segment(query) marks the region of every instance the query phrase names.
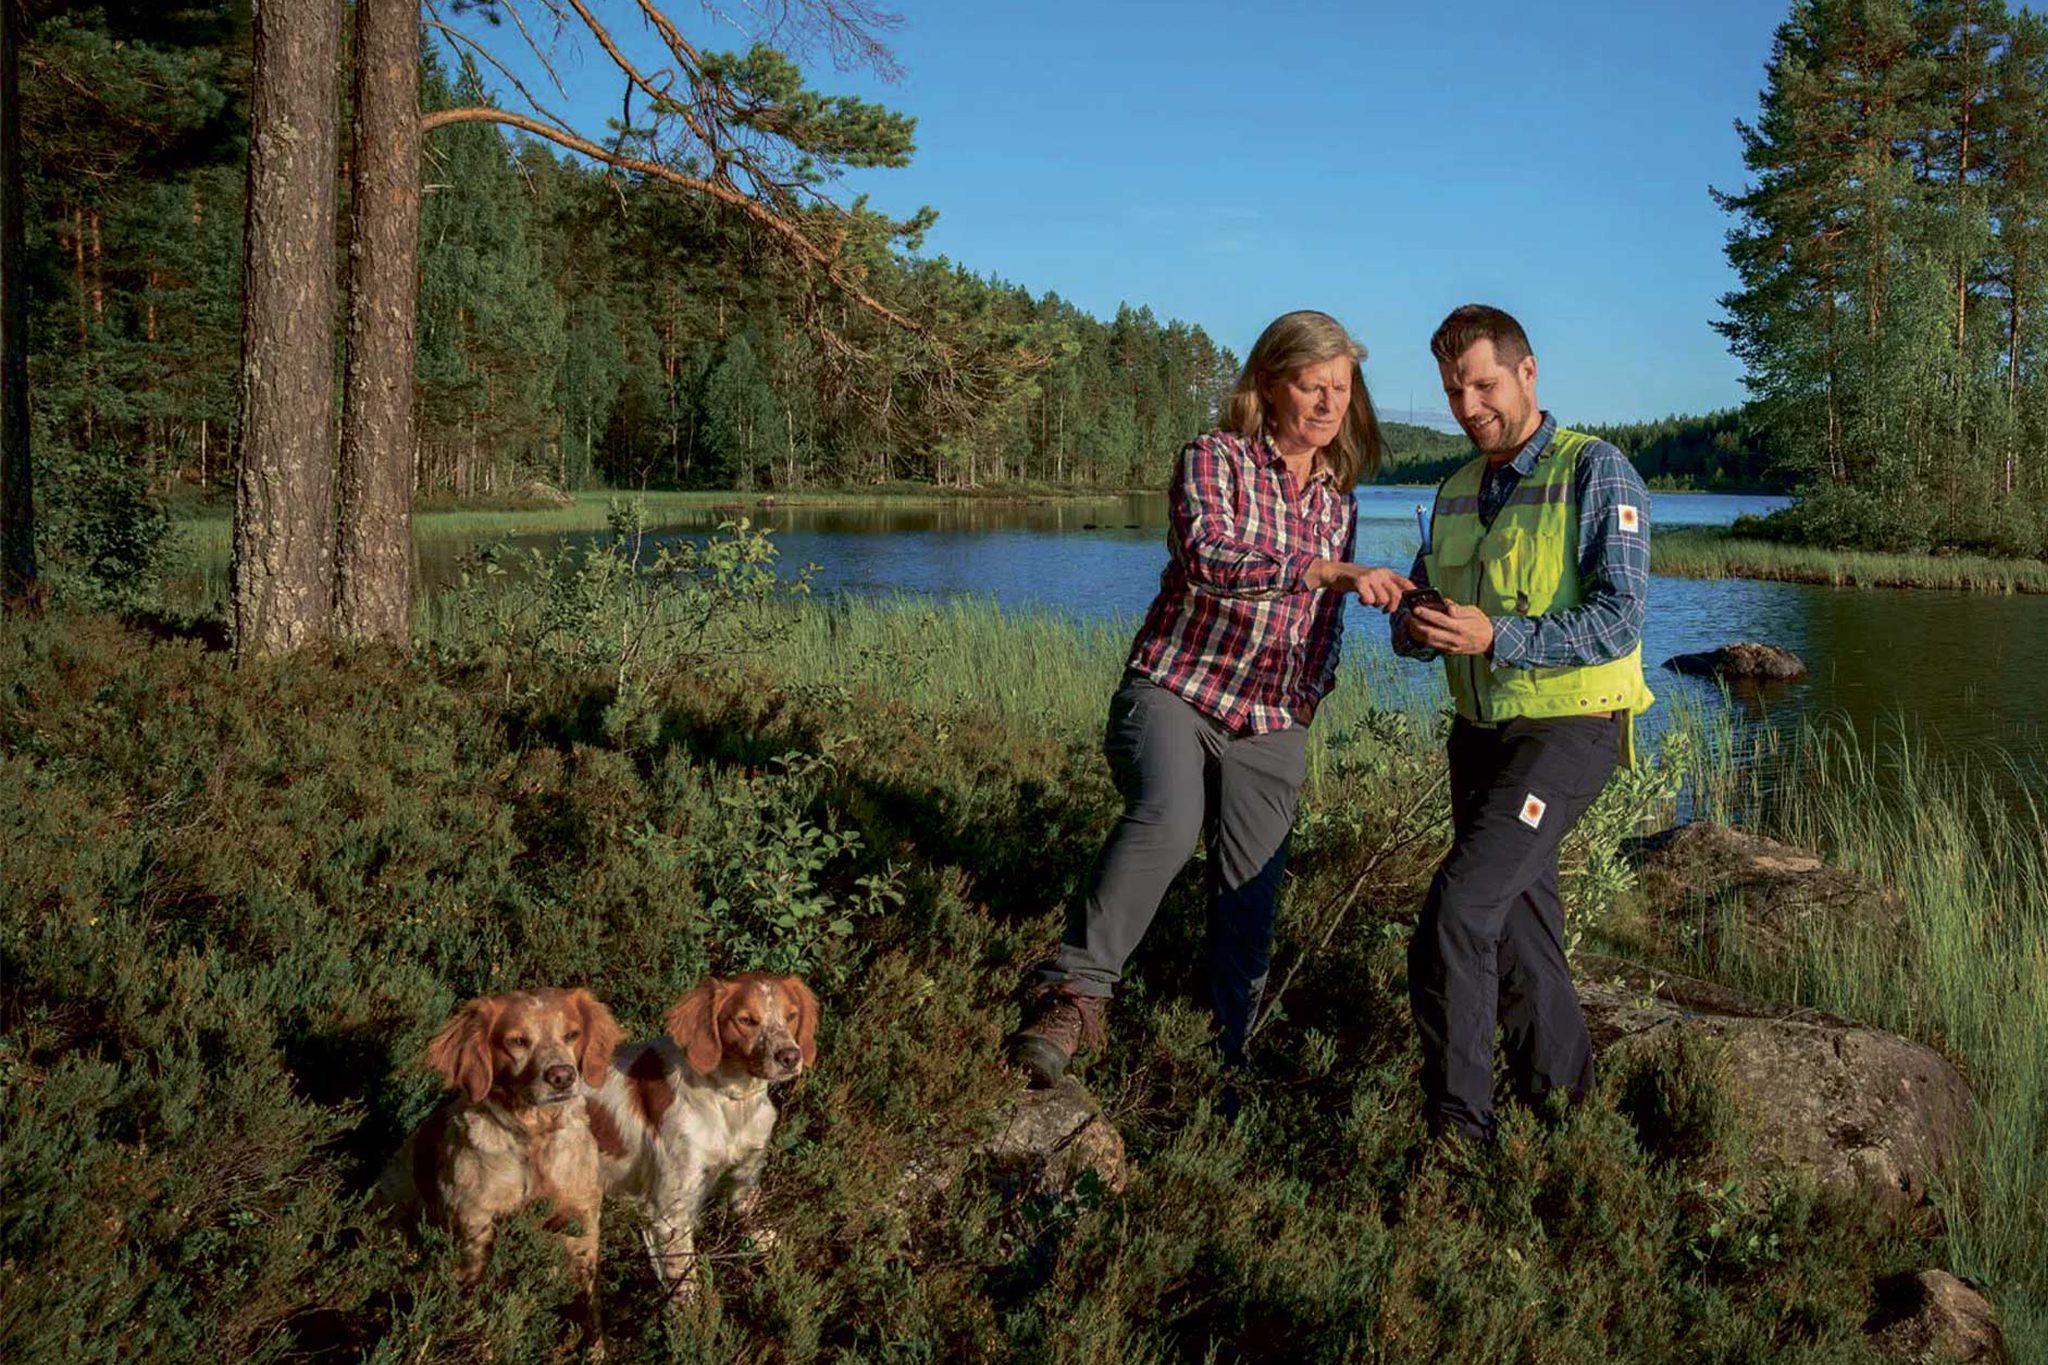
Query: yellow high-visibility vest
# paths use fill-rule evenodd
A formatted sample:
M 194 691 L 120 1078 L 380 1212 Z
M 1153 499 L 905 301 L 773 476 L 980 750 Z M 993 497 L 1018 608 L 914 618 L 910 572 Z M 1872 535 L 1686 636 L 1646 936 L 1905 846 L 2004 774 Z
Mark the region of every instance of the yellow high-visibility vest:
M 1491 617 L 1534 616 L 1571 609 L 1583 601 L 1579 573 L 1579 511 L 1573 484 L 1579 454 L 1594 437 L 1560 427 L 1488 528 L 1479 519 L 1479 496 L 1486 459 L 1479 456 L 1452 474 L 1438 490 L 1426 564 L 1430 583 L 1453 602 L 1474 605 Z M 1633 761 L 1633 718 L 1655 701 L 1642 675 L 1640 643 L 1623 657 L 1598 665 L 1567 667 L 1493 667 L 1485 656 L 1444 656 L 1450 690 L 1460 717 L 1492 725 L 1517 717 L 1555 717 L 1611 711 L 1628 711 L 1629 741 L 1624 746 L 1625 761 Z

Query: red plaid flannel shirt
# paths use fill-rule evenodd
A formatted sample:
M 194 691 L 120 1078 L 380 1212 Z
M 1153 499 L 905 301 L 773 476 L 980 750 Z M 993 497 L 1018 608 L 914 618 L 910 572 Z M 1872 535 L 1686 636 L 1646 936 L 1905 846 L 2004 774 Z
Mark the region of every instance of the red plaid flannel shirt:
M 1319 464 L 1304 489 L 1298 486 L 1270 441 L 1217 429 L 1189 443 L 1181 452 L 1169 494 L 1171 559 L 1133 645 L 1127 666 L 1237 732 L 1265 732 L 1305 723 L 1334 684 L 1346 593 L 1305 589 L 1302 578 L 1314 558 L 1348 561 L 1353 553 L 1356 512 L 1350 489 L 1336 489 L 1327 469 Z

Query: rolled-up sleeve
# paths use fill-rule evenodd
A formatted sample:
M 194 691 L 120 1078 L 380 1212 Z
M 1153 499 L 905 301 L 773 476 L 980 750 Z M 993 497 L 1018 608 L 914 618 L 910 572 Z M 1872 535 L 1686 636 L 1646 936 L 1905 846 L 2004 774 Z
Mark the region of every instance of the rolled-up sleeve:
M 1496 617 L 1491 663 L 1496 667 L 1584 667 L 1624 657 L 1641 642 L 1649 582 L 1651 510 L 1647 490 L 1630 460 L 1614 446 L 1596 440 L 1580 453 L 1574 481 L 1579 513 L 1579 571 L 1582 599 L 1576 607 L 1537 616 Z
M 1308 640 L 1305 672 L 1312 680 L 1317 698 L 1328 694 L 1336 685 L 1345 611 L 1350 594 L 1325 588 L 1316 609 Z M 1356 507 L 1354 499 L 1346 495 L 1345 528 L 1340 559 L 1348 563 L 1355 553 L 1356 531 Z
M 1307 552 L 1278 554 L 1254 544 L 1240 533 L 1237 511 L 1238 497 L 1235 455 L 1210 437 L 1196 439 L 1183 448 L 1168 496 L 1173 551 L 1183 564 L 1190 584 L 1199 590 L 1224 596 L 1260 598 L 1307 590 L 1303 580 L 1315 556 Z

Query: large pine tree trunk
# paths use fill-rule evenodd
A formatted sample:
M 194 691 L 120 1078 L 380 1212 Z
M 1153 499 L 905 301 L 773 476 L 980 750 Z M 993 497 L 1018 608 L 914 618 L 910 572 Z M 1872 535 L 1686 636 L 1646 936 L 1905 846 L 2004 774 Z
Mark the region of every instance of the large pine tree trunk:
M 0 0 L 0 604 L 12 604 L 29 596 L 36 579 L 33 527 L 26 356 L 26 319 L 18 61 L 17 8 L 13 0 Z
M 357 0 L 355 103 L 347 350 L 341 460 L 337 593 L 338 627 L 344 636 L 404 643 L 409 639 L 412 592 L 411 508 L 414 485 L 414 392 L 418 230 L 420 217 L 419 28 L 417 0 Z
M 233 610 L 237 657 L 288 651 L 331 635 L 333 613 L 333 412 L 334 246 L 340 21 L 336 0 L 255 0 L 251 136 L 242 291 L 244 303 L 233 565 Z

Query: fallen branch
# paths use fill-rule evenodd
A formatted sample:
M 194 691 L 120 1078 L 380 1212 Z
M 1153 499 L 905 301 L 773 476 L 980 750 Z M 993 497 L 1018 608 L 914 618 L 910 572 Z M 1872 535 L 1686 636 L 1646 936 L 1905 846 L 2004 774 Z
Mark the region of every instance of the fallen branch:
M 1448 781 L 1447 771 L 1442 772 L 1401 811 L 1391 837 L 1372 853 L 1345 890 L 1325 904 L 1319 915 L 1328 915 L 1329 919 L 1315 945 L 1299 954 L 1278 987 L 1266 994 L 1258 1016 L 1247 1033 L 1247 1041 L 1257 1036 L 1275 1013 L 1281 998 L 1290 987 L 1305 963 L 1326 950 L 1371 876 L 1392 857 L 1435 828 L 1437 822 L 1431 821 L 1411 829 L 1410 825 L 1417 812 L 1426 808 Z

